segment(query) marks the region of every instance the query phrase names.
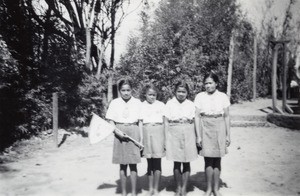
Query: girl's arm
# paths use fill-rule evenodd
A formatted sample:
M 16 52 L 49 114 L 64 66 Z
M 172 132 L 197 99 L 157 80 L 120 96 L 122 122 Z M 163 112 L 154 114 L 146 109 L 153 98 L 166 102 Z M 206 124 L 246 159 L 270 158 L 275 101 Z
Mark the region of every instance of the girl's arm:
M 200 111 L 197 107 L 196 109 L 195 114 L 195 120 L 196 136 L 196 143 L 202 147 L 202 122 L 200 116 Z
M 141 120 L 139 120 L 138 123 L 140 134 L 140 141 L 138 142 L 142 143 L 143 141 L 143 121 Z
M 169 125 L 169 121 L 167 117 L 164 116 L 163 119 L 164 125 L 164 129 L 165 139 L 167 139 L 167 134 Z
M 114 129 L 114 132 L 113 132 L 117 137 L 121 139 L 125 139 L 125 137 L 126 137 L 124 133 L 117 129 Z M 109 123 L 113 125 L 115 128 L 115 122 L 111 120 L 109 120 Z
M 230 146 L 231 140 L 230 123 L 229 108 L 230 107 L 228 107 L 224 109 L 224 117 L 226 129 L 226 145 L 227 147 Z

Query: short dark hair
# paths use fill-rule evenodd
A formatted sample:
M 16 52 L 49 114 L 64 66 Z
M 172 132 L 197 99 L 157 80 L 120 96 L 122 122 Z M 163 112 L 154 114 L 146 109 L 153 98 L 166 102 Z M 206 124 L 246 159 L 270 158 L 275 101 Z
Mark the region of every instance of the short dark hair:
M 175 92 L 174 90 L 175 94 L 177 90 L 179 87 L 182 87 L 186 89 L 189 96 L 190 91 L 189 86 L 184 80 L 180 80 L 182 81 L 178 81 L 175 85 L 175 90 L 174 88 Z
M 118 84 L 118 90 L 120 91 L 123 85 L 129 85 L 132 89 L 133 87 L 133 83 L 131 79 L 129 78 L 124 78 L 120 80 Z
M 217 75 L 214 71 L 211 71 L 206 74 L 205 75 L 203 81 L 204 84 L 206 82 L 204 81 L 208 78 L 212 78 L 214 81 L 214 82 L 218 84 L 219 83 L 219 79 Z
M 146 84 L 143 88 L 141 93 L 140 98 L 142 101 L 146 100 L 146 95 L 149 89 L 152 89 L 156 92 L 157 96 L 158 99 L 159 93 L 158 89 L 154 84 L 150 83 L 148 84 Z

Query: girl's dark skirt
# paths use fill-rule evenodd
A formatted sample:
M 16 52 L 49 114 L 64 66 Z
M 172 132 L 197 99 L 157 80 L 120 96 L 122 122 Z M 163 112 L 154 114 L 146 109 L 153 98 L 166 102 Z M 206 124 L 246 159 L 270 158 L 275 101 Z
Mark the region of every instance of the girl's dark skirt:
M 168 131 L 166 137 L 167 135 L 166 146 L 166 158 L 169 160 L 177 162 L 189 162 L 194 160 L 198 157 L 196 145 L 196 139 L 194 123 L 191 124 L 187 123 L 173 123 L 175 124 L 170 123 Z
M 144 143 L 143 157 L 148 158 L 161 158 L 165 156 L 165 138 L 164 129 L 162 124 L 145 124 L 143 127 L 143 145 Z
M 223 117 L 212 118 L 210 117 L 203 117 L 202 119 L 201 117 L 203 127 L 202 128 L 202 150 L 200 151 L 200 155 L 206 157 L 222 157 L 227 153 L 226 142 L 226 130 L 225 121 Z
M 113 153 L 113 161 L 112 159 L 113 164 L 136 164 L 141 162 L 140 150 L 134 143 L 130 141 L 126 142 L 121 140 L 115 136 L 114 140 Z M 139 128 L 138 126 L 134 124 L 130 125 L 126 124 L 117 124 L 116 127 L 129 136 L 138 141 L 140 140 Z

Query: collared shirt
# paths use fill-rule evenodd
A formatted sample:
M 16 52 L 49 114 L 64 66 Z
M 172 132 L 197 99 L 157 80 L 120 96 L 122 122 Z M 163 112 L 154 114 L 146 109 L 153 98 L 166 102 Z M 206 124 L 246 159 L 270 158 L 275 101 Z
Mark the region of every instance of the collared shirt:
M 142 106 L 140 110 L 140 119 L 143 120 L 143 123 L 161 123 L 163 122 L 163 118 L 165 110 L 165 104 L 157 100 L 155 102 L 151 104 L 146 101 L 142 102 Z
M 167 102 L 166 107 L 165 116 L 170 120 L 188 119 L 191 120 L 195 117 L 195 106 L 193 102 L 187 99 L 181 103 L 178 101 L 176 97 L 173 97 L 172 99 Z
M 106 119 L 112 120 L 117 123 L 133 123 L 138 122 L 140 114 L 139 112 L 141 107 L 141 103 L 140 100 L 133 97 L 132 96 L 128 102 L 125 102 L 121 97 L 113 100 L 111 102 L 107 111 L 106 115 Z
M 197 95 L 194 101 L 195 105 L 200 111 L 200 113 L 203 113 L 207 115 L 213 115 L 224 114 L 224 109 L 230 106 L 230 102 L 228 96 L 224 93 L 221 92 L 217 90 L 212 94 L 208 94 L 207 92 L 201 92 L 198 94 Z

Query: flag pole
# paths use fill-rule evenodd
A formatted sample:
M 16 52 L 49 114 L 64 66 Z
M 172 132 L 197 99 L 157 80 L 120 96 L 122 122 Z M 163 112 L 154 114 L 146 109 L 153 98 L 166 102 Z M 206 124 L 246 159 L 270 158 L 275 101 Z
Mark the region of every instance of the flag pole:
M 145 148 L 144 147 L 141 143 L 137 141 L 123 132 L 119 129 L 117 128 L 114 129 L 122 133 L 124 137 L 126 134 L 126 138 L 127 137 L 129 141 L 133 142 L 135 145 L 141 149 Z M 115 131 L 114 132 L 115 134 Z

